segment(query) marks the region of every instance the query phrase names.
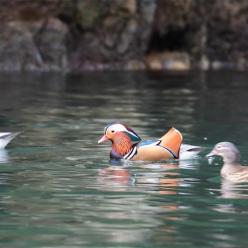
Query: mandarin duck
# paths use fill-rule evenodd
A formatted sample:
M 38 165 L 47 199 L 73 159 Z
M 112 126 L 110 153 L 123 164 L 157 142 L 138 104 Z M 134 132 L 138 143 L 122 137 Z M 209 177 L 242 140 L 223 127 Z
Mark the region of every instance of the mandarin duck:
M 248 167 L 240 165 L 240 154 L 237 148 L 233 143 L 227 142 L 221 142 L 216 144 L 210 153 L 206 155 L 207 158 L 211 158 L 214 156 L 218 156 L 222 157 L 223 161 L 223 165 L 220 173 L 223 178 L 229 181 L 236 182 L 248 182 Z
M 158 161 L 165 160 L 173 158 L 180 158 L 180 150 L 183 138 L 181 133 L 176 129 L 172 127 L 168 132 L 159 139 L 155 140 L 142 141 L 138 134 L 130 128 L 122 124 L 118 123 L 114 123 L 106 126 L 104 130 L 104 135 L 98 140 L 98 144 L 108 140 L 112 142 L 112 149 L 110 155 L 111 159 L 137 160 L 146 161 Z M 190 145 L 185 149 L 189 152 L 193 152 L 194 156 L 196 151 L 199 152 L 201 147 L 191 146 Z
M 19 134 L 21 133 L 19 132 L 12 133 L 10 132 L 0 132 L 0 149 L 4 149 L 12 139 L 13 139 Z

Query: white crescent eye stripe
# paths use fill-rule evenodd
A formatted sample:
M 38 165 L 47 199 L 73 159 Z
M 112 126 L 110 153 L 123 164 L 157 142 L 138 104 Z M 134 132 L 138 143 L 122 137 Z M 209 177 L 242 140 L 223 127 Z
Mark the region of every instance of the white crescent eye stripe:
M 131 135 L 136 137 L 139 138 L 136 134 L 132 132 L 127 130 L 126 132 L 130 133 Z
M 112 130 L 113 130 L 117 132 L 119 131 L 123 131 L 130 132 L 125 128 L 126 127 L 121 124 L 114 124 L 109 126 L 108 126 L 105 131 L 105 134 L 109 129 Z

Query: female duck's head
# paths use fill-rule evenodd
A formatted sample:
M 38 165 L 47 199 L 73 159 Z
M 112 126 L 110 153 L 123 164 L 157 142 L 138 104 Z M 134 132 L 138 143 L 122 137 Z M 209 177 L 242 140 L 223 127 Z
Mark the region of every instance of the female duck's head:
M 219 142 L 221 143 L 217 143 L 213 149 L 207 156 L 207 157 L 218 156 L 222 157 L 225 164 L 232 164 L 239 163 L 240 159 L 240 154 L 238 150 L 235 145 L 229 142 Z

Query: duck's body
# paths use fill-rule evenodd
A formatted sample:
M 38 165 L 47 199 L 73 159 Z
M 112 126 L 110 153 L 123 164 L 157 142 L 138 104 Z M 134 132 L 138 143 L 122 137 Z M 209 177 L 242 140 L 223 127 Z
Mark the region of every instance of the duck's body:
M 121 124 L 118 123 L 114 124 L 110 124 L 105 128 L 103 137 L 97 143 L 101 143 L 109 139 L 112 143 L 112 149 L 110 155 L 111 158 L 116 159 L 134 160 L 135 161 L 139 160 L 146 161 L 156 161 L 167 160 L 173 158 L 179 158 L 180 150 L 183 138 L 181 133 L 176 129 L 172 127 L 168 132 L 159 139 L 150 141 L 141 141 L 141 138 L 131 129 Z
M 248 167 L 237 164 L 238 165 L 225 165 L 221 170 L 221 176 L 226 179 L 233 182 L 248 182 Z
M 235 182 L 248 182 L 248 166 L 242 166 L 240 163 L 240 154 L 238 150 L 235 145 L 229 142 L 221 142 L 217 144 L 216 144 L 212 151 L 206 157 L 219 156 L 223 158 L 223 165 L 220 173 L 222 177 L 229 181 Z
M 20 133 L 18 132 L 14 133 L 8 132 L 0 132 L 0 149 L 4 149 L 12 139 L 13 139 Z

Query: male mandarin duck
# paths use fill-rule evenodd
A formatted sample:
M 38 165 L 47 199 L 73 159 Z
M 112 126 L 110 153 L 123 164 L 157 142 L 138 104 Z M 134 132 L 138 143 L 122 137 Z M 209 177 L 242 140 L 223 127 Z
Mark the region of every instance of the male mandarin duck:
M 221 171 L 221 176 L 229 181 L 236 182 L 248 182 L 248 167 L 240 165 L 240 154 L 238 150 L 234 144 L 229 142 L 220 142 L 215 145 L 213 149 L 210 153 L 205 156 L 208 158 L 210 158 L 214 156 L 219 156 L 223 158 L 223 165 Z
M 19 134 L 21 133 L 19 132 L 14 133 L 8 132 L 0 132 L 0 149 L 4 149 L 12 139 L 13 139 Z
M 165 160 L 173 158 L 179 158 L 180 150 L 183 138 L 181 133 L 176 129 L 172 127 L 166 134 L 159 139 L 156 140 L 142 141 L 138 134 L 130 128 L 122 124 L 118 123 L 113 123 L 105 127 L 104 131 L 104 135 L 99 139 L 98 144 L 108 140 L 112 142 L 112 149 L 110 155 L 110 159 L 120 159 L 131 160 L 138 161 L 136 160 L 149 161 L 158 161 Z M 200 151 L 200 147 L 190 146 L 186 149 L 193 152 L 195 148 L 198 148 L 198 152 Z

